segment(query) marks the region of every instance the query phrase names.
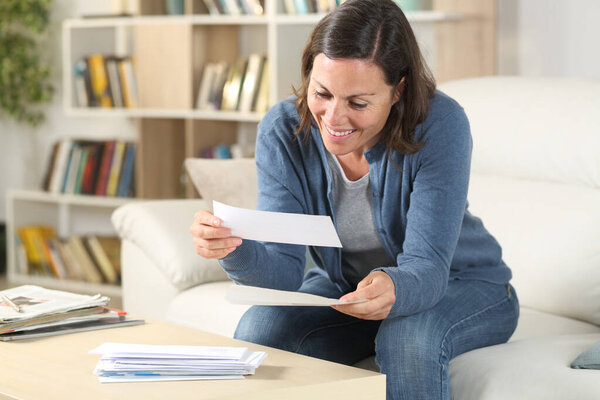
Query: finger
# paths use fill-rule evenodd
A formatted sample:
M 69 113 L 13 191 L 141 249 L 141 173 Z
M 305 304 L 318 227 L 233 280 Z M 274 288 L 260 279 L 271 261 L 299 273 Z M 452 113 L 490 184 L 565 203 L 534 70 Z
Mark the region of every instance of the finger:
M 225 257 L 230 254 L 230 253 L 236 249 L 235 247 L 230 248 L 218 249 L 214 250 L 210 249 L 207 249 L 203 247 L 196 247 L 195 249 L 197 254 L 205 258 L 210 259 L 220 259 Z
M 349 293 L 343 296 L 339 300 L 342 302 L 350 302 L 362 300 L 369 300 L 375 298 L 381 294 L 375 286 L 371 283 L 362 287 L 357 287 L 357 290 Z
M 219 239 L 231 237 L 231 229 L 223 227 L 216 228 L 211 226 L 203 225 L 194 223 L 190 228 L 190 233 L 195 237 L 207 239 Z
M 194 213 L 194 222 L 199 224 L 208 225 L 216 227 L 220 227 L 222 223 L 221 219 L 213 215 L 210 211 L 206 210 L 202 210 Z
M 373 276 L 374 275 L 370 274 L 369 275 L 360 281 L 357 286 L 357 290 L 365 287 L 371 284 L 373 280 Z
M 209 240 L 202 238 L 194 238 L 193 241 L 195 246 L 198 247 L 205 248 L 209 250 L 216 250 L 228 248 L 235 248 L 242 244 L 242 240 L 237 237 L 229 237 L 224 239 L 209 239 Z
M 395 298 L 395 286 L 390 276 L 386 273 L 382 271 L 373 271 L 359 283 L 355 292 L 364 297 L 371 299 L 379 296 L 383 293 L 388 293 L 386 292 L 394 293 Z
M 337 305 L 332 307 L 341 312 L 361 319 L 374 320 L 380 320 L 386 318 L 391 310 L 392 304 L 381 297 L 367 302 L 345 305 Z

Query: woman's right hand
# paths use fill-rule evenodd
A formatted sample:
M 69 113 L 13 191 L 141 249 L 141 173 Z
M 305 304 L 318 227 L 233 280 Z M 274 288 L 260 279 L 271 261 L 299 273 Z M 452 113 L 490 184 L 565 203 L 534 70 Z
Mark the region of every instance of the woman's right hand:
M 242 243 L 242 239 L 238 237 L 231 237 L 231 228 L 221 227 L 222 221 L 207 210 L 202 210 L 195 213 L 193 223 L 190 228 L 190 232 L 193 236 L 194 247 L 197 254 L 205 258 L 212 259 L 220 259 L 226 256 L 236 249 Z

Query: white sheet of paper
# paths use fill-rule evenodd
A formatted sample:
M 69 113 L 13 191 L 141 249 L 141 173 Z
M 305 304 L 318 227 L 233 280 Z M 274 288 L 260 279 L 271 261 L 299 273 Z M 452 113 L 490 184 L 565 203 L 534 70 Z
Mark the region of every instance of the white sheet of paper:
M 342 247 L 340 240 L 330 217 L 326 216 L 260 211 L 240 208 L 213 201 L 213 214 L 221 219 L 224 226 L 232 229 L 232 235 L 246 239 L 273 242 L 330 247 Z
M 277 290 L 250 286 L 234 285 L 229 288 L 225 298 L 230 302 L 235 304 L 254 305 L 292 306 L 327 306 L 343 304 L 351 304 L 364 302 L 367 300 L 361 300 L 353 302 L 340 302 L 339 300 L 316 295 L 298 292 Z

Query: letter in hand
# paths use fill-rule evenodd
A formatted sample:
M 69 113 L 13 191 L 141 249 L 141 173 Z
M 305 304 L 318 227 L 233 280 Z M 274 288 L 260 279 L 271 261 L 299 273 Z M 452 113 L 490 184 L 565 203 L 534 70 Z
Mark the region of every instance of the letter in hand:
M 348 302 L 367 299 L 366 302 L 344 305 L 331 306 L 338 311 L 361 319 L 370 320 L 382 320 L 387 317 L 396 299 L 395 294 L 395 286 L 391 277 L 386 273 L 382 271 L 373 271 L 358 284 L 356 291 L 348 293 L 340 298 L 340 302 Z
M 223 258 L 235 250 L 242 242 L 241 238 L 231 236 L 231 229 L 221 226 L 222 222 L 219 218 L 214 216 L 210 211 L 202 210 L 195 213 L 193 223 L 189 230 L 193 237 L 193 242 L 196 254 L 208 259 L 219 259 Z

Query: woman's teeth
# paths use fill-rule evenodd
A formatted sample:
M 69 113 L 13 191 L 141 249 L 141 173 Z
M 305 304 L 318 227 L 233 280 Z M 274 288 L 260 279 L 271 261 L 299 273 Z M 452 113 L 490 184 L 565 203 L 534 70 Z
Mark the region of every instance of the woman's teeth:
M 335 131 L 327 127 L 328 132 L 332 135 L 338 137 L 349 135 L 355 131 L 355 129 L 348 130 L 344 131 Z

